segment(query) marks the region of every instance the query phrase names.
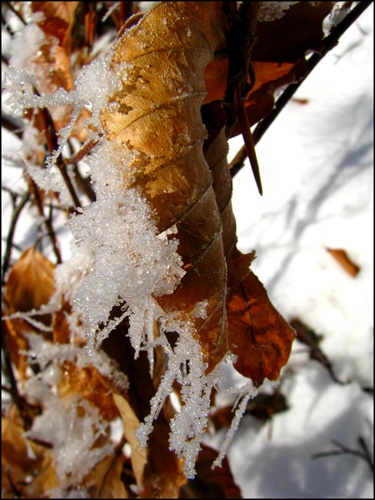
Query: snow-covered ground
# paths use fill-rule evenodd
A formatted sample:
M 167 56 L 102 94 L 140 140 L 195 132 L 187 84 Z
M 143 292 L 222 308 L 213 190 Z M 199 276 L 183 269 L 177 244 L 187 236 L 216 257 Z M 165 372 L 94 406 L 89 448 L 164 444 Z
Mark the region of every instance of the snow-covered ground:
M 263 197 L 259 196 L 248 164 L 235 178 L 233 203 L 238 225 L 239 246 L 242 251 L 256 250 L 257 258 L 251 267 L 265 285 L 276 307 L 289 321 L 297 317 L 323 338 L 320 346 L 332 363 L 335 374 L 346 385 L 334 382 L 325 368 L 316 361 L 310 360 L 306 346 L 296 341 L 289 364 L 283 373 L 280 389 L 287 399 L 289 409 L 262 425 L 252 415 L 245 416 L 228 451 L 232 472 L 245 497 L 256 498 L 373 498 L 373 475 L 366 461 L 351 453 L 312 459 L 313 455 L 340 449 L 330 441 L 334 440 L 351 449 L 363 452 L 357 438 L 362 437 L 369 449 L 373 450 L 373 395 L 362 389 L 373 387 L 373 49 L 373 6 L 371 6 L 342 38 L 341 43 L 319 64 L 295 96 L 308 101 L 303 105 L 294 100 L 287 106 L 257 146 L 264 191 Z M 326 248 L 344 249 L 352 261 L 360 267 L 360 273 L 353 279 L 328 252 Z M 35 224 L 25 231 L 25 224 L 30 222 L 25 212 L 22 225 L 18 225 L 15 239 L 23 248 L 35 240 Z M 3 175 L 3 183 L 16 190 L 21 188 L 20 171 L 9 167 Z M 11 210 L 9 195 L 4 195 L 2 236 L 7 234 Z M 12 155 L 19 145 L 4 132 L 3 153 Z M 231 156 L 235 154 L 242 144 L 240 139 L 231 140 Z M 219 446 L 223 436 L 221 432 L 210 442 Z
M 291 408 L 262 426 L 251 416 L 245 416 L 229 450 L 230 467 L 246 498 L 373 498 L 373 475 L 368 464 L 356 455 L 346 454 L 313 459 L 312 455 L 339 449 L 330 440 L 335 440 L 351 449 L 362 451 L 357 441 L 360 435 L 373 451 L 373 396 L 360 388 L 373 386 L 373 4 L 346 33 L 336 48 L 329 53 L 302 85 L 295 97 L 308 100 L 306 105 L 291 101 L 257 145 L 264 192 L 263 198 L 259 196 L 248 164 L 235 177 L 233 202 L 238 226 L 239 246 L 242 251 L 256 250 L 258 256 L 251 267 L 264 284 L 275 305 L 288 320 L 297 317 L 323 338 L 320 346 L 331 361 L 337 378 L 347 385 L 336 384 L 321 364 L 308 358 L 306 345 L 296 342 L 280 388 Z M 360 267 L 358 275 L 352 278 L 326 250 L 326 247 L 345 250 L 352 261 Z M 242 144 L 241 139 L 231 140 L 232 157 Z

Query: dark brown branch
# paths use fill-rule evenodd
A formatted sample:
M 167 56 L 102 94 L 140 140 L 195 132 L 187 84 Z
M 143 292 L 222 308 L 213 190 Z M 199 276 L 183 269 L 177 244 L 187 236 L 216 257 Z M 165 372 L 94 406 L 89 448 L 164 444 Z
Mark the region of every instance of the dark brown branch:
M 312 455 L 312 459 L 324 458 L 332 456 L 336 456 L 343 455 L 347 454 L 356 456 L 363 459 L 367 463 L 373 473 L 374 467 L 373 460 L 371 456 L 367 446 L 362 436 L 358 436 L 358 442 L 363 451 L 352 449 L 341 443 L 335 440 L 331 440 L 331 443 L 339 449 L 332 450 L 325 452 L 320 452 Z
M 290 321 L 290 325 L 294 328 L 297 334 L 297 339 L 301 342 L 308 346 L 310 351 L 310 358 L 317 361 L 327 370 L 331 377 L 333 381 L 341 385 L 344 385 L 350 382 L 343 382 L 338 379 L 335 374 L 333 368 L 332 364 L 322 350 L 319 345 L 319 343 L 322 337 L 318 335 L 305 324 L 298 319 L 294 319 Z
M 339 43 L 339 39 L 346 31 L 371 4 L 372 2 L 363 1 L 358 3 L 336 27 L 334 27 L 329 35 L 323 39 L 323 49 L 321 53 L 314 53 L 307 61 L 309 69 L 306 75 L 297 83 L 290 84 L 276 102 L 273 110 L 261 121 L 257 125 L 253 133 L 254 144 L 257 144 L 280 113 L 312 71 L 331 49 Z M 237 173 L 242 168 L 247 157 L 245 146 L 243 146 L 229 165 L 232 177 L 234 177 Z
M 18 138 L 22 139 L 24 125 L 22 121 L 7 114 L 2 111 L 1 118 L 2 116 L 2 127 L 14 133 Z
M 19 411 L 21 417 L 24 423 L 24 429 L 27 430 L 32 426 L 32 417 L 30 411 L 30 406 L 23 397 L 19 394 L 17 382 L 14 372 L 9 347 L 9 331 L 6 323 L 4 323 L 1 336 L 2 340 L 2 370 L 6 378 L 10 385 L 9 392 L 11 395 L 13 400 Z
M 44 221 L 47 231 L 49 237 L 51 241 L 54 252 L 56 256 L 57 262 L 58 264 L 62 262 L 61 254 L 58 246 L 57 239 L 50 220 L 45 216 L 44 212 L 43 203 L 39 191 L 38 187 L 34 181 L 30 177 L 30 182 L 32 186 L 33 190 L 34 197 L 38 210 Z
M 45 128 L 47 140 L 47 144 L 49 149 L 50 154 L 51 154 L 58 149 L 58 143 L 56 131 L 54 123 L 51 114 L 47 108 L 43 108 L 41 111 L 43 117 L 45 121 Z M 81 203 L 70 178 L 64 161 L 61 154 L 60 154 L 56 160 L 56 164 L 58 167 L 72 199 L 73 200 L 74 208 L 80 207 Z
M 19 216 L 22 210 L 28 201 L 30 197 L 30 193 L 26 192 L 22 197 L 20 203 L 14 208 L 11 219 L 10 223 L 10 227 L 8 233 L 6 241 L 6 248 L 3 262 L 2 271 L 2 285 L 4 285 L 6 272 L 8 271 L 10 261 L 12 248 L 13 244 L 12 244 L 16 226 Z
M 25 20 L 24 20 L 22 15 L 14 8 L 11 2 L 5 1 L 7 2 L 3 2 L 8 8 L 10 10 L 16 15 L 21 22 L 25 25 L 27 24 Z

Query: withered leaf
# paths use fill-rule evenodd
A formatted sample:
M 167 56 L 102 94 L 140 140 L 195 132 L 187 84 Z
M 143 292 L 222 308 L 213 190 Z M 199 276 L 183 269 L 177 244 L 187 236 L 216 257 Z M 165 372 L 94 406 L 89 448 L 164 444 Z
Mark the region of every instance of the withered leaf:
M 261 120 L 273 109 L 274 101 L 273 93 L 279 87 L 286 84 L 296 82 L 307 74 L 308 68 L 305 57 L 308 51 L 321 51 L 324 34 L 322 27 L 323 20 L 332 10 L 333 2 L 324 2 L 314 5 L 308 2 L 298 2 L 287 9 L 281 18 L 270 21 L 258 21 L 255 34 L 256 40 L 252 49 L 250 62 L 255 74 L 255 84 L 247 96 L 245 104 L 250 126 Z M 239 134 L 240 130 L 237 125 L 233 130 L 232 136 Z
M 55 289 L 54 276 L 54 265 L 42 254 L 32 247 L 22 253 L 19 259 L 11 270 L 5 285 L 4 298 L 8 314 L 19 312 L 26 312 L 39 309 L 42 305 L 47 304 Z M 25 331 L 35 332 L 35 328 L 21 318 L 5 319 L 7 329 L 5 333 L 7 337 L 9 351 L 13 361 L 19 370 L 20 379 L 23 380 L 26 374 L 26 357 L 19 352 L 27 348 L 27 342 L 24 335 Z M 51 314 L 46 314 L 35 317 L 38 321 L 46 325 L 50 325 L 51 321 Z M 46 339 L 50 338 L 49 332 L 42 332 Z
M 75 12 L 79 2 L 74 1 L 70 2 L 37 2 L 33 1 L 31 7 L 33 12 L 42 12 L 45 17 L 43 20 L 38 22 L 38 24 L 43 31 L 47 34 L 58 38 L 59 44 L 64 50 L 67 55 L 70 55 L 71 49 L 71 32 L 75 16 Z
M 193 479 L 189 480 L 187 484 L 181 487 L 180 498 L 242 498 L 241 490 L 235 482 L 230 468 L 228 460 L 224 457 L 221 467 L 211 468 L 212 464 L 217 457 L 218 452 L 210 447 L 203 444 L 196 463 L 197 476 Z
M 225 45 L 225 18 L 217 2 L 157 3 L 131 30 L 131 36 L 126 33 L 117 46 L 112 59 L 112 71 L 116 71 L 119 64 L 127 63 L 127 79 L 122 90 L 114 94 L 110 100 L 118 105 L 118 111 L 114 111 L 113 106 L 102 110 L 101 121 L 108 140 L 126 152 L 128 150 L 135 158 L 131 167 L 121 171 L 124 188 L 136 186 L 157 214 L 158 230 L 163 231 L 177 224 L 179 244 L 178 252 L 182 257 L 186 274 L 173 294 L 155 298 L 166 312 L 177 312 L 193 323 L 210 371 L 227 351 L 224 322 L 226 270 L 221 237 L 221 220 L 211 182 L 211 177 L 204 158 L 202 148 L 205 137 L 205 129 L 201 120 L 200 112 L 205 94 L 204 71 L 208 63 L 214 59 L 214 52 Z M 198 302 L 206 303 L 206 319 L 193 313 Z M 170 100 L 175 95 L 182 96 L 179 100 Z
M 147 448 L 141 448 L 137 439 L 135 433 L 140 424 L 140 422 L 134 412 L 128 401 L 124 397 L 119 394 L 114 394 L 113 397 L 116 405 L 120 413 L 123 423 L 124 434 L 131 447 L 131 461 L 133 470 L 138 486 L 143 490 L 143 474 L 145 466 L 147 462 Z
M 37 22 L 38 27 L 44 32 L 45 38 L 32 61 L 36 68 L 34 72 L 38 93 L 53 93 L 56 89 L 61 87 L 68 91 L 75 89 L 71 56 L 71 38 L 76 9 L 79 2 L 31 2 L 32 12 L 44 13 L 44 19 Z M 50 111 L 57 131 L 69 123 L 73 106 L 69 104 L 64 106 L 51 107 Z M 84 125 L 84 120 L 91 116 L 87 109 L 83 109 L 71 133 L 71 136 L 83 141 L 87 138 L 87 131 Z
M 89 490 L 92 498 L 128 498 L 131 496 L 128 491 L 126 486 L 123 481 L 122 475 L 126 458 L 121 451 L 116 452 L 116 453 L 105 458 L 95 466 L 89 474 L 84 480 L 84 487 Z
M 290 354 L 292 343 L 295 337 L 295 332 L 274 307 L 271 303 L 262 284 L 254 274 L 250 271 L 245 280 L 230 290 L 228 297 L 228 338 L 231 351 L 238 356 L 234 366 L 244 376 L 251 378 L 256 386 L 261 385 L 265 379 L 274 380 L 278 378 L 282 367 L 286 364 Z
M 341 266 L 350 276 L 354 277 L 360 272 L 360 267 L 353 262 L 348 256 L 346 251 L 342 249 L 336 249 L 326 248 L 327 251 Z
M 2 334 L 2 347 L 8 350 L 10 357 L 16 368 L 19 381 L 23 382 L 26 378 L 28 363 L 27 355 L 22 352 L 26 352 L 28 347 L 28 343 L 23 333 L 25 330 L 25 321 L 17 319 L 11 320 L 5 319 Z M 26 330 L 28 329 L 26 325 Z
M 65 361 L 62 367 L 64 375 L 59 385 L 60 396 L 63 398 L 77 394 L 89 401 L 98 408 L 104 420 L 110 421 L 120 414 L 118 410 L 113 398 L 110 387 L 103 376 L 101 376 L 97 369 L 91 365 L 87 367 L 79 367 L 73 363 Z
M 54 277 L 54 270 L 55 266 L 41 253 L 32 247 L 23 252 L 16 264 L 12 268 L 7 280 L 5 290 L 5 297 L 11 313 L 18 311 L 25 312 L 35 309 L 39 309 L 43 305 L 47 303 L 54 292 L 55 288 Z
M 13 406 L 8 416 L 2 417 L 2 469 L 3 477 L 7 476 L 13 487 L 22 492 L 23 498 L 41 498 L 45 492 L 59 486 L 56 475 L 50 450 L 31 441 L 26 439 L 24 435 L 24 429 L 16 407 Z
M 170 428 L 162 413 L 160 413 L 158 418 L 154 423 L 154 428 L 149 438 L 148 446 L 149 448 L 147 465 L 145 465 L 143 479 L 144 488 L 141 494 L 141 498 L 177 498 L 181 486 L 186 483 L 186 478 L 183 472 L 182 464 L 182 460 L 177 458 L 175 454 L 170 451 L 169 446 L 169 440 Z
M 228 351 L 226 316 L 226 306 L 230 308 L 228 316 L 230 328 L 233 328 L 236 291 L 232 290 L 227 301 L 227 282 L 233 266 L 237 263 L 235 249 L 236 239 L 234 218 L 231 206 L 231 182 L 225 157 L 227 148 L 223 132 L 209 139 L 210 147 L 203 153 L 205 130 L 201 118 L 201 108 L 204 101 L 206 68 L 226 44 L 226 19 L 218 3 L 181 3 L 159 4 L 149 11 L 130 32 L 126 32 L 116 47 L 111 62 L 111 71 L 115 72 L 119 64 L 127 63 L 127 79 L 123 83 L 123 88 L 110 98 L 110 107 L 101 111 L 101 121 L 107 137 L 113 146 L 133 154 L 133 164 L 121 169 L 124 189 L 136 186 L 157 214 L 158 230 L 163 231 L 177 224 L 178 251 L 182 258 L 186 273 L 174 293 L 155 298 L 166 313 L 179 311 L 180 316 L 193 324 L 210 372 Z M 270 333 L 263 335 L 262 356 L 270 355 L 272 360 L 262 360 L 264 374 L 254 367 L 250 369 L 244 357 L 239 356 L 238 366 L 248 374 L 254 374 L 257 384 L 266 377 L 276 378 L 287 359 L 290 349 L 290 338 L 282 331 L 278 335 L 277 328 L 285 329 L 284 324 L 279 320 Z M 295 67 L 273 65 L 270 78 L 281 79 Z M 194 316 L 193 312 L 197 303 L 206 303 L 206 318 Z M 273 308 L 269 304 L 266 315 L 264 304 L 262 309 L 253 308 L 252 313 L 259 314 L 259 326 Z M 246 328 L 242 328 L 238 335 L 246 339 Z M 285 348 L 278 354 L 275 346 L 281 343 Z M 242 287 L 248 286 L 252 275 L 248 275 Z M 243 270 L 239 284 L 247 275 L 247 270 Z M 232 334 L 232 347 L 238 351 Z M 176 101 L 172 101 L 171 96 L 182 96 Z M 207 169 L 206 160 L 212 172 Z M 252 261 L 249 255 L 247 265 Z M 174 147 L 178 140 L 179 148 Z

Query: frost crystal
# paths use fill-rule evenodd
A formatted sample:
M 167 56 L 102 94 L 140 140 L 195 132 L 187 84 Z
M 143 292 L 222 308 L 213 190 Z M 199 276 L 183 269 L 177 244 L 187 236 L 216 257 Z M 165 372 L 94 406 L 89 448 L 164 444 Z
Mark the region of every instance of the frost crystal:
M 345 17 L 347 16 L 350 11 L 350 8 L 346 8 L 345 6 L 345 2 L 336 2 L 334 5 L 329 17 L 330 26 L 330 30 L 342 22 Z
M 270 2 L 261 2 L 258 12 L 258 21 L 263 22 L 271 22 L 277 19 L 281 19 L 285 15 L 285 11 L 289 9 L 293 5 L 299 2 L 278 2 L 272 1 Z
M 76 398 L 71 401 L 66 401 L 52 395 L 48 400 L 48 405 L 42 414 L 34 419 L 32 427 L 26 434 L 27 438 L 36 439 L 51 444 L 56 466 L 56 472 L 60 482 L 66 486 L 79 484 L 97 463 L 113 452 L 114 445 L 109 442 L 101 447 L 91 448 L 100 436 L 108 434 L 107 423 L 100 417 L 99 410 L 85 400 Z
M 142 343 L 147 341 L 142 332 L 146 325 L 147 311 L 154 310 L 158 307 L 153 297 L 173 292 L 184 273 L 181 258 L 176 252 L 178 243 L 176 239 L 169 239 L 166 233 L 159 234 L 149 206 L 135 189 L 123 190 L 120 165 L 128 161 L 114 151 L 110 142 L 105 139 L 90 159 L 90 166 L 98 201 L 85 208 L 81 214 L 72 218 L 69 225 L 78 243 L 85 242 L 94 254 L 92 271 L 85 277 L 73 302 L 85 313 L 89 340 L 89 348 L 95 347 L 107 336 L 116 324 L 108 320 L 112 307 L 124 305 L 124 315 L 131 316 L 131 337 L 133 346 L 138 353 Z
M 54 344 L 43 340 L 42 336 L 36 335 L 27 335 L 31 351 L 26 353 L 35 361 L 39 363 L 44 370 L 50 362 L 65 361 L 73 362 L 79 367 L 84 367 L 92 365 L 105 377 L 113 381 L 119 389 L 124 390 L 128 389 L 128 380 L 125 374 L 119 371 L 115 361 L 107 356 L 104 351 L 100 350 L 94 351 L 89 358 L 80 347 L 69 344 Z M 51 369 L 57 371 L 59 366 L 55 364 L 48 369 L 48 376 L 52 377 Z

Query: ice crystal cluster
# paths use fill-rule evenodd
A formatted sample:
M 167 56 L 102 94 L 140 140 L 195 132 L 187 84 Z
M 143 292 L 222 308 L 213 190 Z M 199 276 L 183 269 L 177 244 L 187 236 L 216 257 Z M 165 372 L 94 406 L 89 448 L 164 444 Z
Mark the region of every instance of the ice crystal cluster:
M 18 65 L 10 70 L 6 77 L 6 84 L 17 97 L 14 107 L 16 111 L 32 107 L 51 107 L 69 104 L 74 106 L 70 123 L 59 131 L 59 147 L 48 160 L 45 177 L 33 176 L 43 189 L 56 188 L 53 171 L 56 160 L 63 150 L 72 129 L 82 109 L 86 107 L 91 110 L 89 140 L 95 139 L 99 142 L 87 159 L 97 200 L 87 207 L 79 208 L 68 224 L 76 240 L 76 247 L 71 260 L 57 267 L 56 276 L 56 292 L 49 305 L 56 304 L 62 296 L 72 304 L 71 328 L 75 335 L 87 336 L 85 351 L 92 364 L 102 371 L 110 365 L 100 360 L 97 353 L 101 343 L 125 317 L 129 318 L 129 338 L 137 356 L 142 349 L 148 352 L 151 371 L 153 367 L 153 347 L 161 345 L 168 356 L 168 368 L 151 403 L 150 413 L 137 431 L 138 440 L 144 446 L 165 400 L 173 391 L 173 382 L 178 381 L 181 385 L 182 405 L 171 422 L 170 448 L 184 458 L 185 476 L 193 478 L 195 462 L 207 424 L 211 390 L 220 382 L 222 366 L 207 374 L 200 344 L 195 340 L 193 323 L 177 312 L 166 314 L 154 298 L 174 292 L 184 274 L 181 258 L 177 252 L 178 241 L 173 236 L 177 229 L 173 227 L 159 235 L 156 225 L 157 217 L 136 188 L 125 189 L 120 173 L 133 159 L 104 136 L 100 121 L 100 111 L 108 105 L 109 97 L 120 88 L 127 67 L 118 67 L 116 72 L 109 71 L 110 52 L 105 58 L 101 56 L 84 69 L 71 93 L 59 88 L 54 94 L 36 96 L 33 91 L 33 77 Z M 84 463 L 68 460 L 70 453 L 64 448 L 66 439 L 72 442 L 71 449 L 88 452 L 91 445 L 102 431 L 98 417 L 85 407 L 87 423 L 68 424 L 73 421 L 76 408 L 69 410 L 56 400 L 51 398 L 52 407 L 37 420 L 30 432 L 35 437 L 52 439 L 57 456 L 58 472 L 61 477 L 80 467 L 85 470 Z M 50 351 L 50 360 L 73 359 L 82 364 L 82 354 L 59 346 Z M 54 435 L 44 425 L 47 419 L 61 423 L 61 434 Z M 169 344 L 165 332 L 176 331 L 179 337 L 174 348 Z M 205 304 L 199 303 L 195 314 L 205 317 Z M 79 435 L 84 435 L 85 447 L 81 450 L 75 442 Z M 159 324 L 160 334 L 154 339 L 154 322 Z M 110 316 L 115 307 L 121 311 L 116 319 Z M 39 362 L 47 352 L 39 345 Z M 91 465 L 101 459 L 90 452 Z M 127 381 L 117 380 L 125 386 Z M 226 451 L 224 447 L 218 461 Z M 229 432 L 230 437 L 234 431 L 234 426 Z M 85 404 L 77 401 L 75 405 Z
M 258 13 L 258 21 L 263 22 L 271 22 L 275 20 L 280 19 L 285 15 L 285 11 L 289 9 L 293 5 L 299 2 L 276 2 L 272 1 L 270 2 L 260 2 Z

